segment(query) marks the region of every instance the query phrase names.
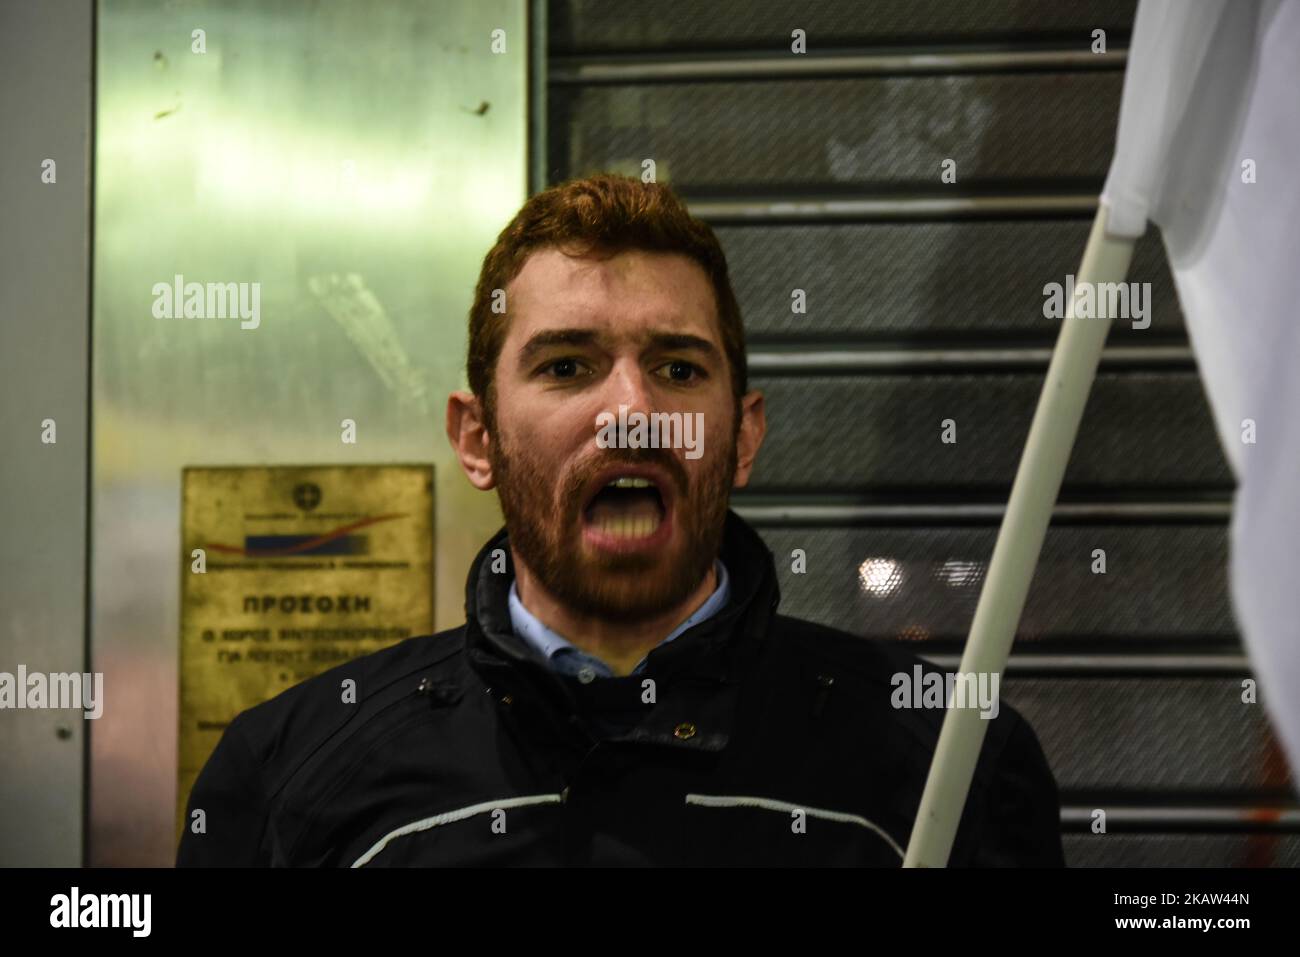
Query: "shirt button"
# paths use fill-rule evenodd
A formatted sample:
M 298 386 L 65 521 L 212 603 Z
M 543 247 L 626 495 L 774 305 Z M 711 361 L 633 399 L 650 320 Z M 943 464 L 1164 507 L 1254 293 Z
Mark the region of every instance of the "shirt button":
M 695 725 L 689 722 L 683 722 L 674 729 L 674 736 L 679 739 L 685 740 L 693 737 L 696 733 L 696 729 Z
M 578 680 L 583 684 L 589 684 L 596 679 L 596 672 L 589 666 L 583 666 L 577 673 Z

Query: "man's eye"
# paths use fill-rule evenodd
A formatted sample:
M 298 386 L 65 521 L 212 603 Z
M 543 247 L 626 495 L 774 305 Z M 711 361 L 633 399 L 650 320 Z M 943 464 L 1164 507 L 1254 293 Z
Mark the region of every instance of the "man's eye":
M 544 366 L 541 371 L 548 372 L 555 378 L 565 379 L 578 377 L 582 369 L 581 364 L 574 358 L 562 358 L 551 362 Z
M 674 382 L 686 383 L 698 379 L 704 378 L 703 371 L 695 364 L 682 360 L 676 360 L 663 364 L 660 369 L 664 376 Z

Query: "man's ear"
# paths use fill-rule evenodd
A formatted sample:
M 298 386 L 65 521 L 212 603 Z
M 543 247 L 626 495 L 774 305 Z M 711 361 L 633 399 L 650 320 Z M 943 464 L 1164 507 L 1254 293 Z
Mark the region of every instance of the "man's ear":
M 480 490 L 489 490 L 495 486 L 495 478 L 488 454 L 491 440 L 480 399 L 471 392 L 457 391 L 449 396 L 446 417 L 447 435 L 462 468 L 471 483 Z
M 765 405 L 763 393 L 753 389 L 741 399 L 740 425 L 737 437 L 737 466 L 733 484 L 735 488 L 742 488 L 747 484 L 766 431 Z

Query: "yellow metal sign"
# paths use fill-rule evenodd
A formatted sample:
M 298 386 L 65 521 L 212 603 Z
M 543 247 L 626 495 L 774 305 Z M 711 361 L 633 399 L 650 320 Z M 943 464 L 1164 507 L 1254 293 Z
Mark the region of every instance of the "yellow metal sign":
M 316 674 L 409 637 L 434 631 L 433 467 L 429 465 L 360 466 L 187 468 L 183 472 L 178 828 L 195 779 L 230 721 L 241 712 Z

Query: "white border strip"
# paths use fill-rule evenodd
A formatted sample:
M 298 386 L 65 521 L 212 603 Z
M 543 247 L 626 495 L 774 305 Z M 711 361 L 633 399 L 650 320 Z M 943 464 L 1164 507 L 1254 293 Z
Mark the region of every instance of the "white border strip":
M 745 796 L 722 796 L 695 794 L 688 793 L 685 798 L 685 803 L 709 807 L 757 807 L 769 810 L 786 812 L 801 811 L 812 817 L 844 823 L 854 823 L 869 829 L 885 840 L 898 855 L 900 859 L 904 858 L 904 850 L 883 829 L 874 823 L 860 816 L 842 812 L 794 804 L 769 798 Z
M 559 793 L 508 798 L 484 802 L 439 814 L 410 823 L 390 832 L 377 842 L 364 854 L 353 863 L 352 868 L 362 867 L 371 860 L 393 840 L 399 837 L 466 819 L 479 814 L 496 810 L 532 805 L 562 803 L 562 797 Z

